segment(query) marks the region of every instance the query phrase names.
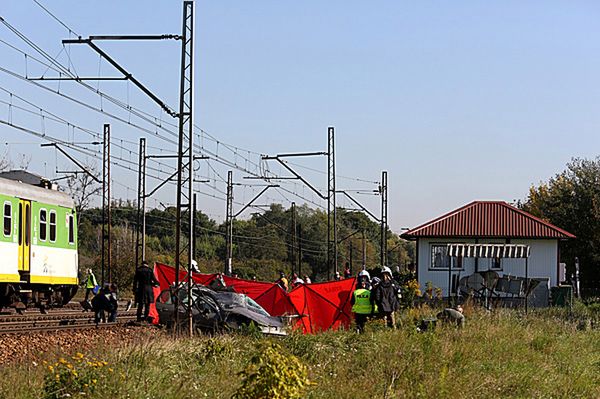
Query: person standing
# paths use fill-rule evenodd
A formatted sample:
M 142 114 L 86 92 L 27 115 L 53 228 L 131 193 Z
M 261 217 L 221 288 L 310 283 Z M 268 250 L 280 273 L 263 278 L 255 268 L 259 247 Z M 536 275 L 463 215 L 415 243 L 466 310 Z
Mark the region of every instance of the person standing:
M 363 333 L 368 316 L 376 312 L 376 306 L 371 300 L 371 291 L 367 289 L 367 285 L 365 280 L 359 280 L 358 284 L 358 288 L 354 291 L 351 299 L 352 311 L 355 315 L 355 320 L 358 333 Z
M 297 286 L 305 283 L 306 282 L 302 279 L 294 272 L 291 277 L 292 289 L 297 287 Z
M 279 272 L 280 277 L 276 282 L 281 288 L 287 292 L 289 288 L 289 284 L 284 272 L 282 271 Z
M 352 277 L 352 271 L 351 273 L 349 262 L 346 262 L 345 268 L 344 271 L 344 279 L 347 279 Z
M 395 322 L 394 313 L 399 307 L 398 295 L 400 291 L 392 279 L 392 273 L 389 267 L 385 266 L 382 270 L 382 279 L 380 283 L 376 285 L 371 296 L 373 302 L 377 305 L 379 310 L 383 315 L 389 328 L 395 328 Z
M 108 322 L 116 322 L 118 306 L 118 289 L 116 283 L 111 283 L 109 288 L 109 292 L 107 297 L 108 301 L 108 314 L 109 312 Z
M 87 271 L 87 276 L 85 282 L 85 290 L 86 288 L 85 297 L 85 301 L 89 300 L 90 293 L 93 293 L 94 289 L 98 284 L 95 276 L 92 269 L 90 267 Z
M 153 272 L 148 265 L 148 262 L 144 260 L 139 268 L 137 269 L 134 277 L 133 288 L 137 305 L 137 321 L 148 321 L 148 317 L 150 308 L 150 304 L 154 302 L 154 295 L 153 286 L 159 286 Z M 142 317 L 142 312 L 144 316 Z

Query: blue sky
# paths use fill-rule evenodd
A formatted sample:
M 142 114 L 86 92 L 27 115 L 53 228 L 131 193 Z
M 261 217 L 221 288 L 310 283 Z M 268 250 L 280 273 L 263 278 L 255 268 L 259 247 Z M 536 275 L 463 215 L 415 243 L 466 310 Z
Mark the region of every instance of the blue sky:
M 416 225 L 473 200 L 523 200 L 531 186 L 561 171 L 572 157 L 596 157 L 599 142 L 600 60 L 597 55 L 600 45 L 600 3 L 592 1 L 452 1 L 362 1 L 197 1 L 196 6 L 196 123 L 220 141 L 202 140 L 204 147 L 238 164 L 258 163 L 259 154 L 326 150 L 327 125 L 336 126 L 337 171 L 341 176 L 378 181 L 382 169 L 389 172 L 390 225 L 393 230 Z M 9 107 L 12 92 L 74 124 L 100 132 L 102 124 L 110 122 L 119 147 L 113 147 L 113 154 L 135 161 L 136 142 L 143 134 L 154 148 L 147 152 L 171 151 L 175 148 L 166 141 L 71 102 L 0 71 L 0 118 L 71 141 L 67 127 Z M 181 31 L 181 1 L 110 1 L 94 2 L 38 0 L 78 35 L 176 33 Z M 117 76 L 116 72 L 85 46 L 73 46 L 62 51 L 61 39 L 69 37 L 69 32 L 31 0 L 2 0 L 0 16 L 65 65 L 67 50 L 79 76 Z M 119 42 L 100 45 L 169 104 L 177 104 L 179 56 L 177 42 Z M 36 146 L 42 140 L 0 124 L 1 152 L 8 151 L 13 160 L 31 155 L 30 169 L 54 177 L 54 168 L 65 169 L 70 165 L 51 150 Z M 226 186 L 221 180 L 230 168 L 213 161 L 201 163 L 199 172 L 213 181 L 200 187 L 203 210 L 218 220 L 226 208 L 221 198 Z M 130 84 L 102 82 L 96 87 L 163 121 L 170 119 Z M 22 75 L 40 76 L 46 69 L 0 42 L 0 66 Z M 71 82 L 61 82 L 60 91 L 137 123 L 135 118 Z M 302 185 L 286 182 L 287 191 L 271 191 L 264 201 L 303 203 L 291 191 L 324 205 Z M 306 168 L 326 171 L 325 158 L 294 160 L 313 185 L 326 189 L 326 176 Z M 115 169 L 115 197 L 135 198 L 135 171 Z M 36 56 L 35 51 L 0 24 L 0 39 Z M 237 186 L 235 190 L 238 209 L 261 188 Z M 339 189 L 373 189 L 377 185 L 339 177 Z M 149 205 L 174 203 L 174 186 L 163 189 Z M 378 213 L 378 197 L 356 194 L 369 208 Z M 248 183 L 242 171 L 235 171 L 235 181 Z M 227 150 L 222 143 L 236 146 L 240 149 Z M 44 84 L 57 90 L 57 82 Z M 74 140 L 85 141 L 79 131 Z

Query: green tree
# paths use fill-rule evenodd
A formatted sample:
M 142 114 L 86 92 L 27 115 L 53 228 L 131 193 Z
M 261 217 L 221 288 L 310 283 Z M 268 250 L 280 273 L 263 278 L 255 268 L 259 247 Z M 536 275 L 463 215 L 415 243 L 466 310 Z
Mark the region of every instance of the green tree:
M 524 210 L 576 235 L 577 239 L 570 240 L 561 243 L 561 260 L 567 264 L 569 275 L 574 269 L 575 256 L 580 259 L 580 279 L 583 287 L 597 287 L 600 277 L 600 157 L 593 160 L 575 158 L 569 163 L 564 171 L 551 178 L 547 181 L 531 187 L 526 201 L 521 206 Z

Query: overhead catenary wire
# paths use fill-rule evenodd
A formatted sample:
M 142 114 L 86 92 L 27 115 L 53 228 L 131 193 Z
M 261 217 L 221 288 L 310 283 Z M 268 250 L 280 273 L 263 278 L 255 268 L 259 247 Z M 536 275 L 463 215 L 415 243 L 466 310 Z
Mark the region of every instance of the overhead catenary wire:
M 209 133 L 196 126 L 194 127 L 200 131 L 201 143 L 207 138 L 215 142 L 217 146 L 216 150 L 212 151 L 203 146 L 196 146 L 202 153 L 207 153 L 213 157 L 215 162 L 240 170 L 255 176 L 259 176 L 263 173 L 258 173 L 247 168 L 248 164 L 256 166 L 259 172 L 261 167 L 260 162 L 256 163 L 248 157 L 242 156 L 239 152 L 246 152 L 248 155 L 253 154 L 260 156 L 258 152 L 245 149 L 225 143 L 217 139 Z M 124 109 L 139 118 L 149 123 L 176 138 L 177 133 L 168 129 L 163 125 L 176 127 L 176 125 L 167 121 L 160 121 L 156 118 L 143 111 L 131 106 L 127 103 L 106 94 L 79 80 L 74 80 L 79 84 L 91 90 L 102 98 L 107 98 L 114 104 Z M 45 58 L 51 64 L 46 64 L 59 73 L 63 73 L 68 76 L 75 76 L 70 70 L 51 56 L 11 25 L 3 20 L 2 22 L 22 40 Z M 113 118 L 143 131 L 150 133 L 159 138 L 172 144 L 176 142 L 160 134 L 157 130 L 151 131 L 151 130 L 132 123 L 130 119 L 127 120 L 114 114 L 108 113 L 102 108 L 95 110 Z M 219 145 L 229 150 L 235 156 L 233 161 L 223 158 L 218 153 L 218 149 Z M 324 207 L 294 191 L 282 187 L 281 189 L 289 194 L 304 200 L 322 208 Z M 36 85 L 59 95 L 65 96 L 60 90 L 54 90 L 41 84 Z M 15 76 L 35 84 L 38 82 L 33 82 L 24 77 L 6 69 L 3 69 L 4 72 L 11 73 Z M 83 106 L 87 106 L 91 109 L 96 108 L 90 106 L 70 96 L 66 96 L 69 99 Z M 238 156 L 245 161 L 245 167 L 237 164 L 237 158 Z M 314 169 L 320 173 L 325 172 Z M 344 175 L 339 177 L 346 178 Z M 13 45 L 11 48 L 16 49 Z

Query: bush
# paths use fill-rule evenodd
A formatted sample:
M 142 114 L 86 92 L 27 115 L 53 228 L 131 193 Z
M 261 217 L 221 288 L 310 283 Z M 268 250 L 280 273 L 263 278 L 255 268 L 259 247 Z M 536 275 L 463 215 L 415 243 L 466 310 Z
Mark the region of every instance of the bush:
M 44 397 L 48 399 L 55 399 L 69 397 L 89 396 L 99 384 L 105 382 L 107 375 L 114 372 L 107 362 L 93 358 L 89 360 L 83 353 L 78 353 L 69 359 L 60 358 L 55 362 L 50 364 L 46 363 L 47 372 L 44 378 Z
M 259 346 L 258 352 L 252 357 L 248 366 L 239 375 L 243 378 L 242 383 L 232 397 L 238 399 L 254 399 L 263 398 L 274 399 L 283 398 L 287 399 L 300 398 L 304 390 L 310 383 L 306 366 L 295 356 L 285 352 L 280 345 L 272 343 Z

